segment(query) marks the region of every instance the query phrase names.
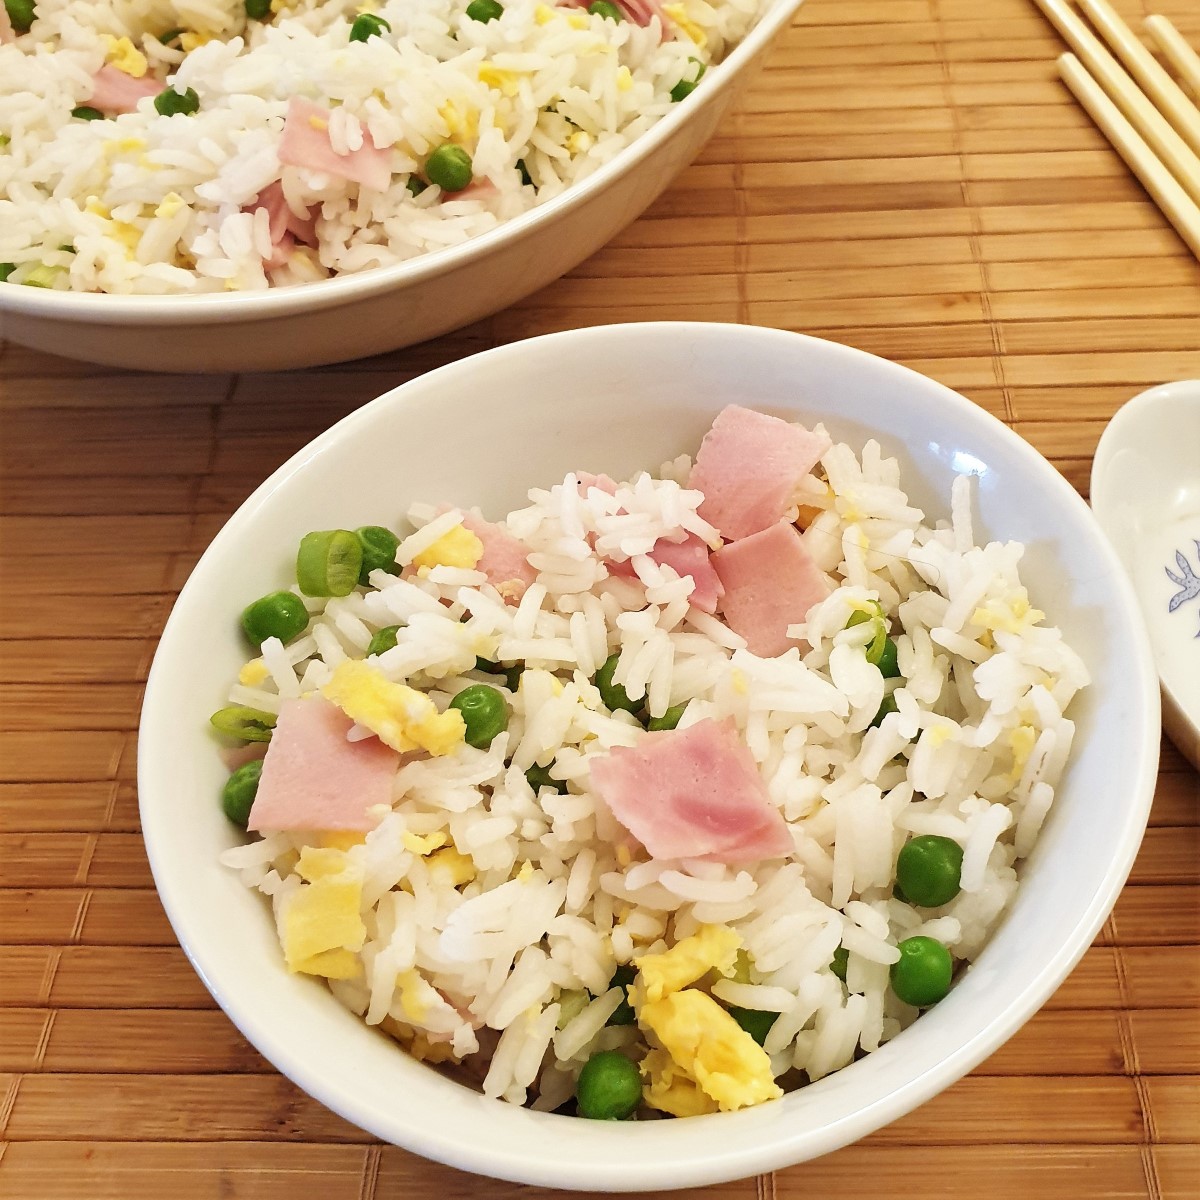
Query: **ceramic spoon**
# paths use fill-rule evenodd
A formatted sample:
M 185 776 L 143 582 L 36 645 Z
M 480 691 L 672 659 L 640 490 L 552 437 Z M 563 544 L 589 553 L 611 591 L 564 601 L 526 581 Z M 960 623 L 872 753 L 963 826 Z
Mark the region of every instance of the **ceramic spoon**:
M 1169 736 L 1194 765 L 1200 768 L 1200 379 L 1161 385 L 1140 394 L 1122 406 L 1107 427 L 1096 450 L 1091 477 L 1092 508 L 1132 579 L 1150 634 L 1163 693 L 1163 724 Z

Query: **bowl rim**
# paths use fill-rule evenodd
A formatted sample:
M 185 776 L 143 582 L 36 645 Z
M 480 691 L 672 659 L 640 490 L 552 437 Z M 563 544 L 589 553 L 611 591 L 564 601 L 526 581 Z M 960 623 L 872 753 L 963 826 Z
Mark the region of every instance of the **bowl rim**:
M 31 318 L 45 317 L 91 324 L 125 323 L 140 327 L 219 324 L 240 319 L 256 321 L 326 311 L 420 283 L 529 238 L 585 204 L 651 156 L 730 87 L 746 67 L 795 16 L 805 0 L 771 0 L 754 25 L 724 59 L 706 72 L 707 86 L 698 88 L 643 134 L 586 177 L 573 184 L 553 198 L 456 245 L 422 253 L 398 263 L 340 275 L 300 285 L 249 292 L 212 292 L 196 294 L 133 295 L 0 286 L 0 311 Z
M 813 1158 L 847 1145 L 915 1109 L 977 1066 L 1034 1015 L 1080 960 L 1110 912 L 1129 873 L 1147 823 L 1156 780 L 1160 737 L 1159 694 L 1148 635 L 1140 620 L 1134 591 L 1088 506 L 1070 484 L 1031 445 L 996 418 L 951 389 L 908 368 L 851 347 L 784 330 L 711 322 L 651 322 L 598 326 L 548 334 L 484 351 L 410 379 L 341 419 L 282 464 L 239 507 L 200 558 L 169 616 L 147 682 L 139 736 L 139 803 L 148 856 L 164 909 L 192 965 L 235 1025 L 284 1075 L 334 1112 L 382 1139 L 456 1168 L 521 1183 L 570 1189 L 663 1190 L 725 1182 Z M 1043 481 L 1051 499 L 1063 503 L 1094 544 L 1098 574 L 1110 584 L 1138 671 L 1124 682 L 1139 725 L 1128 751 L 1134 785 L 1112 857 L 1096 890 L 1056 955 L 1027 976 L 1001 1017 L 982 1027 L 907 1085 L 828 1125 L 778 1136 L 768 1144 L 720 1145 L 711 1160 L 685 1163 L 662 1152 L 660 1131 L 680 1124 L 703 1129 L 708 1121 L 734 1122 L 757 1109 L 674 1122 L 651 1122 L 622 1129 L 621 1150 L 652 1146 L 657 1158 L 589 1164 L 589 1178 L 567 1177 L 553 1166 L 519 1159 L 512 1150 L 498 1155 L 440 1131 L 404 1127 L 404 1117 L 367 1110 L 354 1094 L 324 1077 L 316 1059 L 298 1058 L 249 1000 L 219 995 L 219 982 L 189 944 L 197 904 L 165 874 L 153 834 L 162 819 L 146 801 L 155 786 L 149 750 L 168 723 L 157 700 L 180 606 L 207 559 L 220 557 L 265 500 L 353 427 L 369 423 L 386 407 L 404 405 L 413 388 L 440 384 L 485 363 L 524 354 L 535 344 L 673 337 L 805 342 L 852 367 L 865 359 L 912 387 L 914 376 L 922 389 L 980 422 Z M 558 1123 L 560 1117 L 516 1109 L 531 1119 Z M 887 1054 L 892 1042 L 868 1058 Z M 855 1070 L 855 1063 L 830 1078 Z M 547 1137 L 562 1126 L 549 1124 Z

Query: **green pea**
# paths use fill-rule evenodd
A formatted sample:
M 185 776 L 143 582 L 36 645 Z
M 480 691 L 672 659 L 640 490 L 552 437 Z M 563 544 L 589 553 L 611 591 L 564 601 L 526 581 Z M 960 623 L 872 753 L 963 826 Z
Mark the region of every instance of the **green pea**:
M 503 6 L 495 0 L 471 0 L 466 9 L 467 17 L 477 22 L 486 23 L 499 18 L 504 12 Z
M 105 115 L 99 110 L 90 106 L 77 106 L 71 110 L 71 116 L 74 118 L 88 121 L 105 119 Z
M 367 586 L 369 573 L 374 570 L 382 570 L 392 574 L 398 573 L 395 557 L 400 540 L 388 528 L 377 526 L 365 526 L 354 531 L 362 546 L 362 562 L 358 582 L 362 585 Z
M 477 671 L 493 674 L 504 675 L 508 690 L 515 693 L 518 689 L 523 668 L 519 665 L 507 666 L 477 656 L 475 666 Z
M 177 41 L 185 31 L 183 28 L 174 28 L 157 35 L 157 39 L 163 46 L 168 46 L 173 42 Z M 269 7 L 269 0 L 267 0 L 268 5 Z
M 615 3 L 610 0 L 594 0 L 587 10 L 589 14 L 598 16 L 618 23 L 624 21 L 624 15 Z
M 356 17 L 351 26 L 349 37 L 350 42 L 365 42 L 374 36 L 380 36 L 384 30 L 391 32 L 390 22 L 379 16 L 371 13 L 362 13 Z
M 679 102 L 692 93 L 705 73 L 707 67 L 700 60 L 693 57 L 688 59 L 688 63 L 695 65 L 694 79 L 682 79 L 669 91 L 672 102 Z
M 465 741 L 474 748 L 486 749 L 498 734 L 506 728 L 509 714 L 507 705 L 502 694 L 498 689 L 485 684 L 473 684 L 461 691 L 450 701 L 450 707 L 461 713 L 466 726 Z
M 567 794 L 568 788 L 565 782 L 551 777 L 549 766 L 541 766 L 534 764 L 525 773 L 525 777 L 535 795 L 543 788 L 548 788 L 555 791 L 559 794 Z
M 172 88 L 168 88 L 154 97 L 154 107 L 159 114 L 164 116 L 183 115 L 191 115 L 199 111 L 200 103 L 198 95 L 193 88 L 187 88 L 182 94 Z
M 36 4 L 31 0 L 4 0 L 5 7 L 12 27 L 18 33 L 26 33 L 31 27 L 36 15 Z
M 415 175 L 411 175 L 406 182 L 405 186 L 411 196 L 415 198 L 424 192 L 428 188 L 428 184 Z
M 257 647 L 268 638 L 275 637 L 285 644 L 300 634 L 308 626 L 309 616 L 303 601 L 290 591 L 276 591 L 255 601 L 244 610 L 241 617 L 242 627 L 250 641 Z
M 901 958 L 890 966 L 890 980 L 893 992 L 902 1001 L 915 1007 L 928 1007 L 940 1001 L 950 990 L 953 966 L 950 953 L 944 945 L 933 938 L 916 935 L 898 943 Z
M 619 658 L 619 654 L 612 654 L 596 673 L 593 680 L 600 693 L 603 702 L 610 711 L 624 710 L 633 713 L 639 711 L 643 702 L 631 700 L 624 686 L 614 682 L 613 677 Z
M 847 971 L 849 951 L 843 946 L 839 946 L 834 952 L 833 956 L 830 963 L 830 971 L 845 983 Z
M 755 1010 L 736 1007 L 730 1007 L 728 1011 L 739 1026 L 749 1034 L 759 1046 L 763 1045 L 769 1032 L 779 1017 L 779 1013 L 762 1010 Z
M 444 192 L 451 193 L 461 191 L 471 183 L 473 166 L 471 156 L 461 147 L 453 143 L 444 143 L 432 151 L 425 161 L 425 174 L 431 183 L 438 185 Z
M 380 655 L 395 647 L 397 643 L 397 635 L 400 629 L 400 625 L 390 625 L 377 630 L 373 635 L 367 649 L 367 656 Z
M 635 1019 L 635 1013 L 629 1002 L 627 989 L 633 983 L 636 976 L 636 969 L 630 965 L 621 965 L 616 968 L 609 982 L 609 987 L 620 987 L 625 990 L 625 996 L 606 1023 L 609 1026 L 625 1026 L 633 1024 Z
M 603 1051 L 592 1056 L 581 1070 L 577 1083 L 576 1094 L 579 1116 L 587 1118 L 605 1120 L 623 1120 L 633 1115 L 641 1101 L 642 1095 L 640 1072 L 636 1064 L 617 1051 Z
M 896 871 L 897 881 L 909 903 L 924 907 L 938 907 L 951 901 L 960 892 L 963 848 L 951 838 L 937 835 L 922 835 L 911 839 L 903 846 L 898 856 Z
M 346 596 L 353 590 L 359 579 L 363 558 L 363 546 L 357 535 L 347 530 L 330 530 L 307 533 L 300 542 L 296 564 L 296 578 L 301 591 L 308 596 Z
M 264 764 L 262 760 L 256 760 L 243 764 L 232 773 L 223 787 L 221 797 L 222 808 L 229 820 L 240 828 L 246 829 L 251 809 L 254 802 Z
M 245 0 L 245 11 L 248 18 L 256 20 L 263 20 L 270 14 L 270 0 Z
M 887 693 L 884 697 L 875 716 L 870 724 L 871 729 L 879 727 L 886 716 L 890 714 L 898 711 L 898 705 L 893 695 Z
M 6 282 L 11 274 L 16 270 L 16 264 L 12 263 L 0 263 L 0 282 Z
M 246 706 L 236 705 L 224 707 L 211 715 L 210 722 L 218 731 L 246 742 L 266 742 L 270 740 L 277 721 L 276 715 Z
M 648 719 L 646 728 L 650 731 L 658 731 L 675 730 L 687 706 L 687 701 L 681 704 L 669 707 L 661 717 Z
M 885 637 L 880 652 L 874 657 L 868 652 L 868 660 L 874 663 L 879 669 L 885 678 L 896 678 L 900 676 L 897 658 L 897 648 L 895 642 L 889 637 Z

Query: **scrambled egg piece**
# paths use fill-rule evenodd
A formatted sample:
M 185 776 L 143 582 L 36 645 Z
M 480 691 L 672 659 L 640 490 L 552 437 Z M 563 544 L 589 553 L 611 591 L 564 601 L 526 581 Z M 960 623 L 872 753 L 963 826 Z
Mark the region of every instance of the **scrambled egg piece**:
M 288 970 L 342 979 L 352 978 L 361 972 L 356 952 L 364 945 L 366 931 L 360 915 L 362 871 L 349 862 L 342 851 L 332 848 L 305 847 L 301 851 L 295 871 L 309 883 L 297 891 L 288 903 L 283 916 L 283 947 Z
M 782 1090 L 775 1082 L 769 1056 L 712 997 L 694 988 L 687 988 L 642 1005 L 638 1011 L 639 1024 L 653 1033 L 681 1072 L 690 1077 L 721 1111 L 730 1111 L 783 1096 Z M 680 1103 L 682 1093 L 676 1071 L 660 1076 L 651 1079 L 651 1091 L 674 1103 Z
M 678 1066 L 666 1050 L 655 1048 L 648 1052 L 641 1062 L 641 1072 L 646 1082 L 644 1097 L 647 1104 L 656 1109 L 678 1117 L 700 1115 L 718 1111 L 718 1104 L 700 1088 L 699 1084 Z
M 543 26 L 549 23 L 555 19 L 555 12 L 553 8 L 544 4 L 539 4 L 535 10 L 535 20 L 537 24 Z
M 260 657 L 246 662 L 239 671 L 238 677 L 239 683 L 245 686 L 255 686 L 265 680 L 270 672 Z M 166 215 L 160 213 L 156 215 Z
M 627 66 L 621 64 L 616 74 L 616 85 L 619 92 L 626 92 L 632 89 L 633 85 L 632 74 Z
M 101 39 L 106 47 L 106 60 L 115 68 L 135 78 L 142 78 L 147 72 L 149 64 L 147 58 L 133 43 L 128 37 L 117 38 L 108 34 L 102 34 Z
M 365 842 L 365 835 L 359 832 L 347 830 L 343 831 L 325 831 L 320 836 L 321 848 L 329 848 L 344 852 Z
M 741 941 L 740 934 L 727 926 L 704 925 L 695 935 L 681 940 L 665 952 L 640 956 L 633 960 L 639 972 L 634 989 L 636 1003 L 654 1003 L 694 982 L 713 968 L 726 975 L 734 970 Z
M 458 525 L 446 533 L 426 549 L 414 557 L 413 563 L 417 568 L 443 566 L 472 569 L 477 565 L 483 554 L 483 544 L 477 536 L 462 525 Z
M 111 213 L 109 209 L 99 202 L 98 198 L 93 196 L 88 198 L 84 208 L 85 213 L 97 216 L 105 220 L 110 219 Z
M 478 115 L 470 110 L 464 112 L 452 101 L 448 101 L 437 110 L 447 126 L 451 136 L 466 140 L 474 139 L 478 131 Z
M 1037 731 L 1029 725 L 1021 725 L 1011 731 L 1008 738 L 1013 756 L 1011 776 L 1014 782 L 1020 779 L 1025 766 L 1037 740 Z
M 428 862 L 429 871 L 433 878 L 447 882 L 453 887 L 461 886 L 474 880 L 477 873 L 472 859 L 451 846 L 440 850 L 430 856 Z
M 402 753 L 420 748 L 436 756 L 449 754 L 464 740 L 465 724 L 460 713 L 453 709 L 441 714 L 428 697 L 408 686 L 391 682 L 382 673 L 361 660 L 346 660 L 336 668 L 330 681 L 321 689 L 322 695 L 340 708 L 349 717 L 372 731 L 388 746 Z
M 445 832 L 439 830 L 423 836 L 407 830 L 402 834 L 402 840 L 404 847 L 414 854 L 423 857 L 431 855 L 439 848 L 446 844 L 447 836 Z
M 994 601 L 978 608 L 973 612 L 970 623 L 989 631 L 997 630 L 1016 634 L 1020 634 L 1043 619 L 1044 613 L 1031 607 L 1028 598 L 1027 592 L 1022 587 L 1008 604 Z
M 685 5 L 681 3 L 663 5 L 663 13 L 698 46 L 703 46 L 706 41 L 706 36 L 702 28 L 687 15 Z
M 415 1021 L 424 1020 L 428 1013 L 428 1006 L 421 994 L 423 981 L 417 969 L 410 969 L 397 974 L 396 983 L 402 1010 L 409 1019 Z
M 478 77 L 481 82 L 500 91 L 507 97 L 513 97 L 518 95 L 521 73 L 517 71 L 495 67 L 491 62 L 486 61 L 481 63 L 478 69 Z
M 185 31 L 179 35 L 180 46 L 185 52 L 189 53 L 213 40 L 215 35 L 207 32 Z

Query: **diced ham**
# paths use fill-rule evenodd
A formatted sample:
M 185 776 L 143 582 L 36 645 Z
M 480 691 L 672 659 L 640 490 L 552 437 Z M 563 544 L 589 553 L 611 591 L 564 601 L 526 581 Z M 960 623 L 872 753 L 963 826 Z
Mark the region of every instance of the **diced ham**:
M 592 488 L 596 488 L 611 495 L 615 495 L 618 485 L 611 477 L 603 473 L 598 475 L 583 471 L 576 471 L 576 476 L 580 489 L 585 493 Z
M 809 473 L 831 444 L 831 440 L 792 423 L 732 404 L 720 412 L 701 444 L 689 480 L 689 488 L 701 491 L 705 498 L 697 512 L 718 529 L 727 540 L 735 541 L 766 529 L 784 516 L 799 481 Z
M 282 163 L 311 171 L 338 176 L 379 191 L 385 190 L 391 182 L 392 149 L 378 149 L 364 129 L 361 148 L 345 154 L 336 153 L 331 143 L 328 130 L 331 111 L 305 98 L 293 96 L 289 102 L 283 133 L 277 152 Z
M 257 792 L 249 817 L 248 828 L 254 831 L 302 830 L 332 830 L 369 831 L 378 821 L 367 812 L 374 805 L 390 805 L 392 781 L 399 767 L 400 755 L 373 737 L 352 742 L 346 739 L 353 723 L 337 706 L 316 695 L 283 702 L 267 752 Z
M 667 20 L 656 0 L 615 0 L 618 6 L 625 14 L 631 22 L 643 27 L 648 26 L 654 17 L 658 16 L 664 27 L 667 25 Z
M 276 180 L 270 184 L 246 207 L 246 211 L 255 211 L 259 208 L 265 208 L 268 214 L 272 244 L 278 246 L 283 242 L 285 234 L 291 234 L 295 241 L 310 245 L 316 245 L 315 218 L 306 210 L 304 216 L 298 216 L 288 204 L 280 181 Z
M 285 231 L 279 239 L 272 244 L 272 252 L 269 257 L 263 259 L 263 267 L 268 270 L 273 270 L 286 265 L 296 248 L 296 240 L 291 233 Z
M 657 564 L 669 566 L 681 577 L 691 577 L 695 587 L 688 601 L 695 607 L 707 613 L 715 613 L 718 601 L 723 593 L 723 587 L 710 561 L 710 552 L 706 543 L 695 534 L 689 534 L 682 543 L 660 538 L 650 550 L 648 557 Z M 624 578 L 636 578 L 636 573 L 630 561 L 608 563 L 608 568 L 611 574 Z
M 463 518 L 463 525 L 479 538 L 483 546 L 483 553 L 476 568 L 485 573 L 488 580 L 509 603 L 516 603 L 520 601 L 528 587 L 536 578 L 536 572 L 528 561 L 528 548 L 519 540 L 502 528 L 478 516 L 468 513 Z
M 775 657 L 798 643 L 787 636 L 787 626 L 803 622 L 810 608 L 830 594 L 829 584 L 804 547 L 799 533 L 787 521 L 779 521 L 774 526 L 724 546 L 713 554 L 711 562 L 725 590 L 721 608 L 728 626 L 746 640 L 749 651 L 760 657 Z
M 136 78 L 109 64 L 105 64 L 93 75 L 93 91 L 86 104 L 108 115 L 119 115 L 136 111 L 138 104 L 143 98 L 156 96 L 164 90 L 164 84 L 149 74 L 142 78 Z
M 226 768 L 232 772 L 249 762 L 263 759 L 268 749 L 268 743 L 262 742 L 250 742 L 237 747 L 223 747 L 219 752 L 222 761 Z
M 591 779 L 596 792 L 621 824 L 643 845 L 653 858 L 701 858 L 716 862 L 747 862 L 789 855 L 794 847 L 787 825 L 769 798 L 767 788 L 751 753 L 729 723 L 708 718 L 683 729 L 644 734 L 635 748 L 617 747 L 592 762 Z

